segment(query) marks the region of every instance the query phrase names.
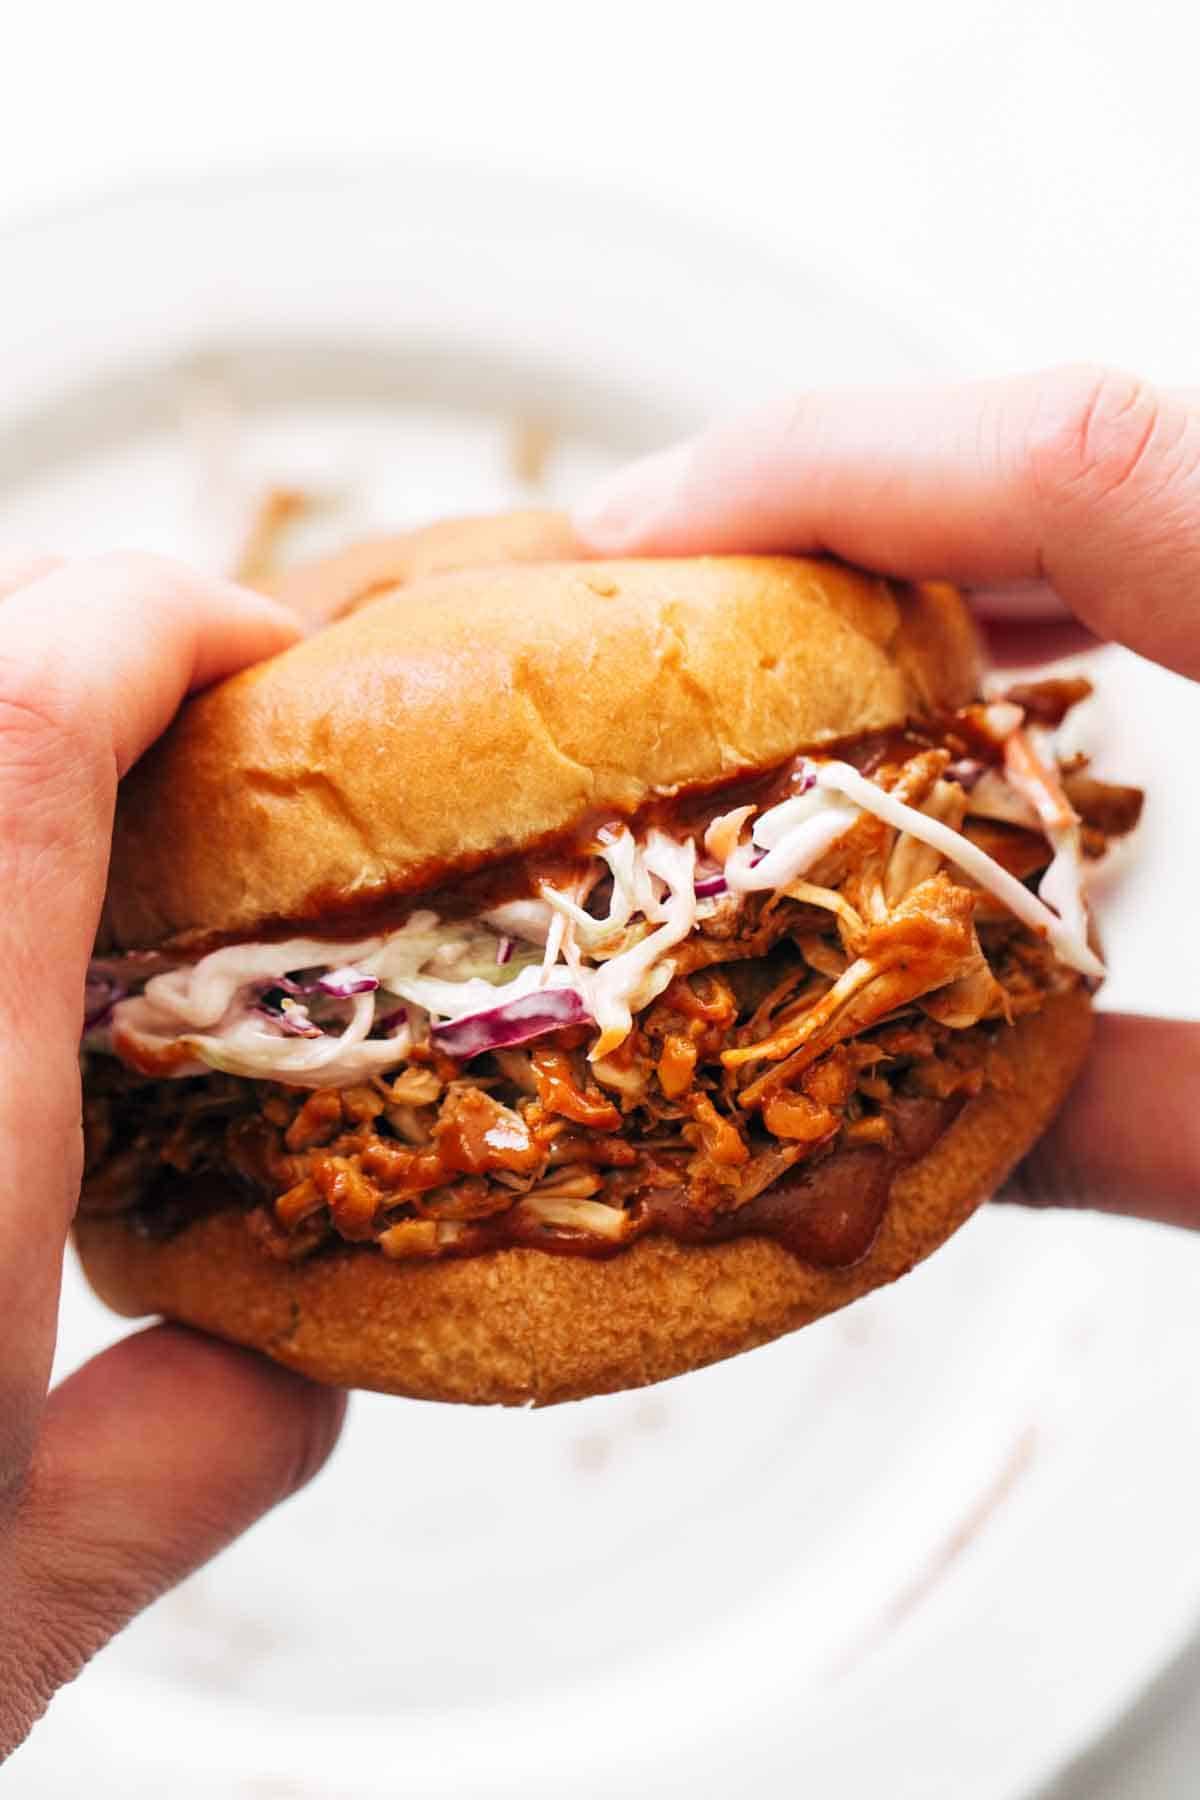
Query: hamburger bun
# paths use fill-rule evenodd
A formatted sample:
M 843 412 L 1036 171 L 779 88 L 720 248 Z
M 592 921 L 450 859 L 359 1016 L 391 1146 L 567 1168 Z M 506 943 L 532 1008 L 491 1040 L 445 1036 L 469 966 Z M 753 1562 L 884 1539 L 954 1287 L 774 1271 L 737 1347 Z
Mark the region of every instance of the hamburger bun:
M 506 514 L 469 516 L 436 521 L 410 532 L 368 538 L 334 553 L 293 567 L 255 584 L 295 610 L 311 626 L 330 623 L 391 592 L 425 576 L 492 564 L 572 560 L 583 553 L 565 514 L 531 509 Z
M 465 873 L 494 857 L 531 850 L 593 815 L 631 815 L 651 799 L 772 766 L 808 747 L 962 704 L 977 690 L 978 644 L 964 604 L 949 586 L 899 587 L 826 562 L 784 557 L 715 557 L 684 560 L 510 564 L 424 576 L 195 699 L 121 785 L 103 933 L 106 948 L 146 950 L 222 934 L 246 936 L 286 926 L 331 926 Z
M 967 610 L 951 587 L 894 585 L 828 562 L 779 556 L 592 563 L 577 560 L 567 525 L 553 513 L 499 519 L 457 521 L 364 545 L 283 577 L 274 590 L 311 619 L 343 614 L 339 623 L 195 699 L 121 787 L 103 941 L 116 950 L 178 949 L 295 927 L 326 931 L 500 857 L 542 847 L 586 817 L 631 815 L 653 799 L 769 767 L 813 746 L 963 705 L 979 690 L 979 648 Z M 276 1261 L 255 1244 L 234 1199 L 167 1237 L 144 1235 L 130 1215 L 80 1217 L 75 1236 L 85 1272 L 102 1299 L 127 1316 L 160 1313 L 257 1349 L 316 1380 L 422 1398 L 473 1403 L 547 1404 L 659 1381 L 771 1340 L 899 1277 L 939 1246 L 1002 1181 L 1052 1118 L 1082 1060 L 1090 1029 L 1090 1001 L 1082 987 L 1064 992 L 1002 1034 L 989 1054 L 989 1080 L 927 1153 L 896 1177 L 877 1238 L 853 1267 L 815 1268 L 765 1236 L 699 1245 L 649 1235 L 611 1257 L 564 1256 L 518 1246 L 432 1262 L 392 1261 L 371 1245 L 339 1245 L 298 1261 Z
M 345 1247 L 294 1264 L 274 1261 L 255 1246 L 236 1209 L 211 1213 L 165 1241 L 140 1236 L 124 1217 L 79 1219 L 75 1237 L 86 1274 L 102 1300 L 129 1317 L 160 1313 L 256 1349 L 317 1380 L 431 1400 L 543 1405 L 650 1384 L 752 1348 L 808 1323 L 903 1275 L 945 1241 L 998 1186 L 1051 1120 L 1081 1063 L 1090 1033 L 1090 1005 L 1082 989 L 1057 997 L 1002 1037 L 992 1084 L 967 1106 L 930 1152 L 899 1175 L 875 1243 L 858 1265 L 834 1271 L 811 1267 L 765 1237 L 695 1247 L 652 1236 L 603 1261 L 514 1247 L 454 1262 L 393 1263 L 372 1248 Z

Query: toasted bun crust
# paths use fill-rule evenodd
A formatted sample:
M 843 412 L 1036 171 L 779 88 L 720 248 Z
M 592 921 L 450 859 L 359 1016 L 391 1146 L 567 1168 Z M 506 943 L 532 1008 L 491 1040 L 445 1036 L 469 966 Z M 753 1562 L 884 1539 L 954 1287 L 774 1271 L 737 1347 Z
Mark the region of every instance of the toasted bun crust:
M 829 563 L 771 556 L 677 560 L 491 565 L 421 578 L 197 698 L 121 786 L 105 923 L 106 946 L 131 949 L 215 933 L 248 936 L 273 923 L 332 924 L 401 893 L 419 891 L 500 854 L 527 849 L 597 812 L 629 814 L 653 796 L 770 765 L 817 743 L 967 700 L 977 685 L 977 642 L 965 607 L 951 587 L 900 588 Z
M 896 1181 L 882 1228 L 869 1254 L 853 1268 L 835 1273 L 810 1267 L 764 1237 L 699 1248 L 650 1237 L 605 1262 L 514 1248 L 452 1263 L 391 1263 L 375 1249 L 346 1249 L 295 1264 L 274 1262 L 255 1246 L 236 1211 L 214 1213 L 165 1243 L 140 1238 L 121 1218 L 80 1219 L 75 1231 L 84 1269 L 100 1296 L 122 1314 L 161 1313 L 253 1347 L 318 1380 L 429 1399 L 475 1403 L 544 1404 L 653 1383 L 742 1351 L 810 1322 L 906 1272 L 941 1244 L 1001 1182 L 1053 1116 L 1082 1060 L 1090 1031 L 1090 1002 L 1081 988 L 1051 1000 L 1041 1012 L 1017 1022 L 998 1051 L 997 1082 L 972 1101 L 930 1152 Z
M 530 509 L 506 514 L 469 516 L 439 520 L 412 531 L 366 539 L 330 555 L 294 566 L 258 584 L 300 614 L 310 625 L 328 623 L 423 577 L 481 565 L 573 560 L 584 554 L 565 515 L 551 511 Z

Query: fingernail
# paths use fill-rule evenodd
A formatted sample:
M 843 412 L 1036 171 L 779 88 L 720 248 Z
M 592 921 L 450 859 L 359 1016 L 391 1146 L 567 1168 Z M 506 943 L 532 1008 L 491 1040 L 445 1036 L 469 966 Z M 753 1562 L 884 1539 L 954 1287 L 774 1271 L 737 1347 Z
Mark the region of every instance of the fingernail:
M 594 549 L 614 553 L 636 548 L 652 540 L 656 530 L 669 516 L 684 484 L 692 446 L 687 442 L 636 460 L 602 482 L 573 510 L 572 519 L 577 534 Z

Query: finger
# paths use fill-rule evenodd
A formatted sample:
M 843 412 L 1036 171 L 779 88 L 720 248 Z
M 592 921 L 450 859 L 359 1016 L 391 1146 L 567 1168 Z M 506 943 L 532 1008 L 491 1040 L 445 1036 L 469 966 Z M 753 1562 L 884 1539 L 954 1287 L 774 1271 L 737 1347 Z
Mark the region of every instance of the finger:
M 0 1196 L 0 1367 L 25 1371 L 25 1405 L 41 1399 L 51 1354 L 62 1243 L 78 1190 L 80 1148 L 77 1056 L 86 965 L 100 916 L 117 778 L 164 727 L 187 691 L 292 641 L 297 627 L 275 603 L 145 556 L 116 556 L 62 567 L 14 592 L 0 607 L 0 866 L 5 901 L 0 912 L 0 1139 L 5 1151 L 5 1179 Z
M 1033 581 L 973 587 L 971 591 L 971 603 L 978 616 L 987 620 L 1037 624 L 1060 622 L 1072 617 L 1061 600 L 1046 583 Z
M 983 632 L 987 646 L 989 665 L 996 668 L 1031 667 L 1100 648 L 1099 640 L 1065 616 L 1057 622 L 1024 622 L 1017 620 L 993 619 L 983 621 Z
M 57 968 L 72 961 L 71 979 L 58 985 L 79 1005 L 78 965 L 91 948 L 104 876 L 116 781 L 169 720 L 187 691 L 286 645 L 298 634 L 295 624 L 278 604 L 244 590 L 202 578 L 153 557 L 116 556 L 61 568 L 13 593 L 0 611 L 0 834 L 6 905 L 0 920 L 0 1016 L 24 1022 L 33 1003 L 45 1024 L 47 944 Z
M 900 578 L 945 576 L 969 586 L 1045 580 L 1090 630 L 1192 675 L 1200 669 L 1200 412 L 1185 396 L 1157 390 L 1131 376 L 1088 368 L 1069 368 L 1017 379 L 920 390 L 815 392 L 723 427 L 627 470 L 575 517 L 580 534 L 601 553 L 784 550 L 826 552 Z
M 0 551 L 0 600 L 31 582 L 51 573 L 61 565 L 61 559 L 44 552 L 8 549 Z
M 1115 1014 L 1098 1016 L 1092 1053 L 1058 1120 L 1016 1173 L 1002 1197 L 1042 1205 L 1095 1208 L 1173 1224 L 1200 1227 L 1200 1024 Z
M 998 667 L 1029 666 L 1097 649 L 1101 641 L 1075 620 L 1058 596 L 1045 582 L 1023 582 L 972 588 L 968 593 L 972 608 L 983 627 L 991 664 Z
M 216 1553 L 264 1513 L 312 1479 L 333 1448 L 345 1413 L 344 1395 L 313 1385 L 259 1356 L 173 1326 L 160 1325 L 124 1340 L 91 1362 L 52 1393 L 14 1530 L 14 1569 L 5 1598 L 4 1616 L 23 1644 L 34 1687 L 23 1699 L 32 1719 L 53 1693 L 139 1611 Z
M 163 559 L 138 553 L 121 553 L 59 567 L 11 595 L 0 617 L 0 701 L 34 705 L 68 727 L 86 716 L 91 732 L 111 752 L 120 775 L 163 729 L 187 692 L 285 647 L 298 635 L 295 621 L 275 602 L 249 590 L 201 576 Z

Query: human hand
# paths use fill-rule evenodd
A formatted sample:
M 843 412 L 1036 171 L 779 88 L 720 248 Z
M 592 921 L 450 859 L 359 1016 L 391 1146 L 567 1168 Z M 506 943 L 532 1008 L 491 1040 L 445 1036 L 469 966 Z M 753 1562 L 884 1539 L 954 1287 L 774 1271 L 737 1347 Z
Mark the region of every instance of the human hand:
M 48 1394 L 65 1238 L 78 1196 L 82 1152 L 78 1058 L 86 970 L 101 911 L 117 779 L 166 725 L 186 693 L 290 643 L 296 626 L 273 602 L 137 554 L 63 566 L 47 559 L 0 560 L 0 855 L 5 897 L 0 926 L 0 1022 L 7 1074 L 0 1088 L 0 1145 L 6 1174 L 0 1216 L 0 1759 L 20 1742 L 56 1690 L 135 1614 L 317 1472 L 337 1437 L 344 1401 L 251 1353 L 162 1324 L 125 1339 Z
M 1068 368 L 1012 380 L 913 390 L 812 392 L 719 427 L 625 469 L 575 515 L 575 527 L 591 554 L 606 555 L 773 551 L 827 553 L 901 579 L 949 577 L 969 588 L 1003 661 L 1057 655 L 1091 637 L 1116 641 L 1195 679 L 1200 670 L 1200 397 L 1159 391 L 1129 376 L 1090 368 Z M 1036 1203 L 1097 1206 L 1170 1222 L 1200 1225 L 1200 1024 L 1101 1014 L 1092 1056 L 1058 1121 L 1017 1173 L 1009 1193 Z

